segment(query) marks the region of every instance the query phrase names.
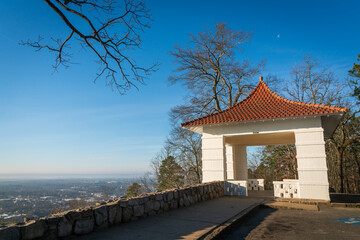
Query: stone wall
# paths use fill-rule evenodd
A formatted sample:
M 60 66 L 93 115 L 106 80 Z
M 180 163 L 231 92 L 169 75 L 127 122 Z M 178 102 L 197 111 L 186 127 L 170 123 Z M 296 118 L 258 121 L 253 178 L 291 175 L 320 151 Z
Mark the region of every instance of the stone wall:
M 95 207 L 82 208 L 68 211 L 20 224 L 16 224 L 2 229 L 0 229 L 0 240 L 7 240 L 54 239 L 59 239 L 73 235 L 81 235 L 104 229 L 116 224 L 120 224 L 158 214 L 166 211 L 189 206 L 196 203 L 220 197 L 224 195 L 224 182 L 218 181 L 191 186 L 184 188 L 146 194 L 133 198 L 121 198 L 115 201 L 104 202 Z

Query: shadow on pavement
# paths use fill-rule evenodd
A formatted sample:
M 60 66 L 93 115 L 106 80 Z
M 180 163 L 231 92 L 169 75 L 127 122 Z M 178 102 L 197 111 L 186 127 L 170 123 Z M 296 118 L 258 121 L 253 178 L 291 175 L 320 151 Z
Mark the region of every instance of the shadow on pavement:
M 260 207 L 255 213 L 248 217 L 241 220 L 240 222 L 233 225 L 231 227 L 228 231 L 217 238 L 218 239 L 234 240 L 245 239 L 251 231 L 264 221 L 264 219 L 273 213 L 277 211 L 277 209 L 275 209 L 261 205 Z

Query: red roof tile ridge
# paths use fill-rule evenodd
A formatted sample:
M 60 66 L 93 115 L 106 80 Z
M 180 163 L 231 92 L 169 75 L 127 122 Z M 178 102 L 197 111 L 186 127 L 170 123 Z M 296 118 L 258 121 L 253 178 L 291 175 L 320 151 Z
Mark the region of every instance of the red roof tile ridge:
M 235 104 L 229 108 L 213 113 L 210 114 L 205 116 L 194 119 L 193 120 L 182 123 L 181 122 L 181 126 L 184 126 L 196 121 L 201 120 L 205 118 L 207 118 L 211 116 L 217 115 L 221 113 L 229 111 L 241 104 L 245 102 L 246 100 L 250 98 L 250 96 L 254 94 L 261 83 L 266 84 L 262 81 L 262 77 L 261 76 L 259 83 L 257 85 L 248 96 L 241 101 Z M 271 91 L 266 85 L 265 86 Z
M 262 81 L 262 77 L 260 77 L 260 80 L 258 84 L 257 85 L 248 96 L 238 103 L 232 106 L 231 108 L 232 108 L 233 108 L 241 104 L 242 103 L 246 102 L 250 97 L 256 93 L 257 89 L 261 87 L 261 85 L 263 85 L 269 90 L 271 91 L 269 92 L 272 92 L 267 86 L 263 80 Z M 229 110 L 230 108 L 228 109 L 226 110 Z
M 216 115 L 229 110 L 231 108 L 226 109 L 221 111 L 209 114 L 208 115 L 197 118 L 190 121 L 185 122 L 180 124 L 182 126 L 188 125 L 190 123 L 200 120 L 207 118 L 211 116 Z
M 298 102 L 290 100 L 280 96 L 274 92 L 267 86 L 265 82 L 261 81 L 260 80 L 259 84 L 262 83 L 266 90 L 275 97 L 281 100 L 294 104 L 309 106 L 322 108 L 329 109 L 339 110 L 340 111 L 345 112 L 349 109 L 345 108 L 332 106 L 320 104 L 308 103 L 302 102 Z

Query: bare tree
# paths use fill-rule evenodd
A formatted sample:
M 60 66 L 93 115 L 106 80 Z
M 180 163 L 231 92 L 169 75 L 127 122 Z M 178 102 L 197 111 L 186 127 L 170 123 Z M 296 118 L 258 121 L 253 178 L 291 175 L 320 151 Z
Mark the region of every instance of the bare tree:
M 143 84 L 146 77 L 152 72 L 156 70 L 156 64 L 149 67 L 145 67 L 139 66 L 133 58 L 127 52 L 140 47 L 142 42 L 140 34 L 146 29 L 150 27 L 152 20 L 150 13 L 143 2 L 138 2 L 135 0 L 126 0 L 122 1 L 110 0 L 44 0 L 47 4 L 61 19 L 69 29 L 67 37 L 55 39 L 51 37 L 52 43 L 43 43 L 42 37 L 35 41 L 27 40 L 20 43 L 22 45 L 33 47 L 38 51 L 45 49 L 56 54 L 55 64 L 53 66 L 56 71 L 60 65 L 68 68 L 72 55 L 70 42 L 78 42 L 80 46 L 93 52 L 99 65 L 99 70 L 94 81 L 103 76 L 107 84 L 118 90 L 120 94 L 123 94 L 132 87 L 138 88 L 138 84 Z
M 360 112 L 348 112 L 339 125 L 335 133 L 331 138 L 327 140 L 327 151 L 329 170 L 329 176 L 330 184 L 335 187 L 333 188 L 340 192 L 348 192 L 359 193 L 360 189 L 360 161 L 358 151 L 359 153 L 360 141 L 360 118 L 355 116 Z M 349 187 L 345 188 L 345 183 L 350 182 L 346 178 L 350 176 L 354 179 L 354 187 Z
M 155 177 L 155 175 L 150 172 L 146 172 L 143 176 L 138 178 L 138 182 L 141 186 L 142 188 L 142 192 L 144 193 L 148 193 L 156 191 L 157 185 L 157 180 Z
M 309 55 L 304 56 L 303 61 L 298 65 L 294 65 L 294 66 L 290 74 L 292 81 L 287 83 L 285 91 L 290 97 L 293 101 L 307 102 L 317 104 L 323 104 L 327 105 L 336 104 L 340 104 L 340 100 L 344 99 L 344 88 L 340 85 L 338 80 L 333 72 L 327 67 L 321 67 L 320 62 L 309 54 Z
M 171 150 L 173 156 L 180 160 L 182 167 L 185 171 L 186 184 L 194 184 L 201 183 L 202 176 L 201 159 L 201 136 L 194 132 L 184 129 L 180 127 L 174 127 L 171 132 L 169 137 L 166 142 L 166 144 Z
M 182 120 L 187 120 L 204 115 L 219 111 L 227 107 L 230 107 L 239 102 L 248 92 L 253 86 L 254 77 L 263 69 L 264 61 L 257 64 L 253 65 L 248 61 L 239 62 L 235 54 L 240 51 L 242 45 L 250 40 L 252 33 L 241 31 L 234 31 L 229 28 L 223 23 L 215 24 L 215 31 L 207 30 L 196 35 L 190 34 L 190 44 L 192 48 L 188 46 L 184 47 L 178 45 L 169 53 L 175 58 L 175 62 L 179 65 L 174 75 L 169 78 L 169 82 L 173 84 L 178 83 L 182 83 L 190 92 L 187 98 L 187 103 L 173 108 L 171 113 L 172 117 L 175 121 Z
M 235 31 L 229 28 L 223 22 L 215 25 L 214 30 L 206 30 L 195 35 L 190 34 L 190 40 L 188 46 L 182 47 L 177 44 L 170 53 L 174 58 L 178 66 L 174 74 L 168 79 L 171 84 L 182 83 L 189 91 L 184 104 L 172 108 L 169 114 L 173 127 L 165 145 L 180 164 L 184 171 L 186 184 L 200 183 L 202 178 L 201 157 L 201 135 L 182 128 L 178 127 L 179 122 L 190 120 L 205 115 L 219 111 L 232 106 L 239 102 L 249 91 L 253 87 L 256 80 L 255 76 L 263 69 L 264 61 L 254 65 L 246 60 L 241 62 L 236 58 L 236 54 L 242 50 L 242 45 L 250 40 L 252 33 L 241 31 Z
M 344 80 L 342 84 L 332 71 L 327 67 L 322 67 L 318 60 L 314 59 L 311 55 L 306 55 L 300 65 L 294 65 L 291 73 L 292 81 L 287 84 L 286 92 L 292 100 L 317 104 L 321 104 L 342 106 L 346 105 L 350 110 L 344 117 L 335 132 L 331 138 L 326 139 L 326 145 L 329 182 L 332 187 L 339 192 L 358 192 L 359 165 L 358 157 L 356 151 L 351 150 L 358 149 L 359 143 L 359 120 L 357 116 L 359 111 L 354 108 L 354 101 L 346 102 L 347 98 L 351 95 L 349 87 Z M 353 178 L 351 186 L 346 188 L 345 184 L 350 182 L 349 177 Z

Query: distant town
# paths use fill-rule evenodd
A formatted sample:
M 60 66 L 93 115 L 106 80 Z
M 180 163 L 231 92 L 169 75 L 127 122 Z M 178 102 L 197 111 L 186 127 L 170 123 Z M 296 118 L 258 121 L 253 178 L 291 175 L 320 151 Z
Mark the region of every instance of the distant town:
M 21 222 L 25 219 L 33 219 L 46 216 L 52 213 L 63 211 L 70 209 L 94 205 L 101 200 L 108 200 L 118 198 L 124 195 L 128 186 L 135 180 L 131 178 L 110 178 L 94 179 L 86 178 L 84 179 L 38 179 L 4 180 L 0 180 L 0 225 L 10 223 Z

